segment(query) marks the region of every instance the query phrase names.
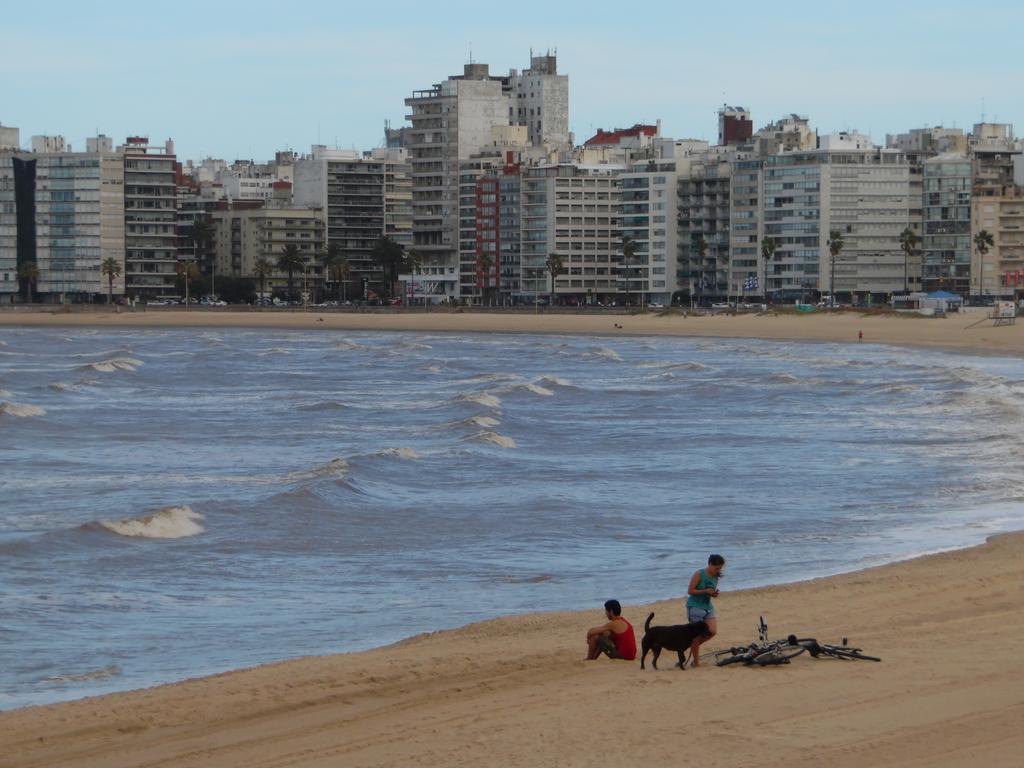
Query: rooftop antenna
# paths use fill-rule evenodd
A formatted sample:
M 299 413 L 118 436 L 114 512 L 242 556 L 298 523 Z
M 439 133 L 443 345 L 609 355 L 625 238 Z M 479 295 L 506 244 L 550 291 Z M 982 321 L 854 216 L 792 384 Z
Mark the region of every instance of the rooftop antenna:
M 470 42 L 469 45 L 469 63 L 472 64 L 474 63 L 473 59 L 472 42 Z

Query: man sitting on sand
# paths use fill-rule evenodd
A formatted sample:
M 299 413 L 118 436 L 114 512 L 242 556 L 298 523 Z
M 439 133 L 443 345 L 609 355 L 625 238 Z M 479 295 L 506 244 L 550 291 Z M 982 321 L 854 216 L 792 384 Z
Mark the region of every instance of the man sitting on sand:
M 708 566 L 694 573 L 689 583 L 687 605 L 688 622 L 705 621 L 708 627 L 708 635 L 695 638 L 691 646 L 691 664 L 695 667 L 699 666 L 700 646 L 717 633 L 717 616 L 711 599 L 719 596 L 718 581 L 724 567 L 725 561 L 721 555 L 711 554 L 708 560 Z
M 635 660 L 637 652 L 636 639 L 632 625 L 621 616 L 622 610 L 619 601 L 613 599 L 607 601 L 604 605 L 607 622 L 602 625 L 589 629 L 587 633 L 588 653 L 587 660 L 595 660 L 603 653 L 612 659 Z

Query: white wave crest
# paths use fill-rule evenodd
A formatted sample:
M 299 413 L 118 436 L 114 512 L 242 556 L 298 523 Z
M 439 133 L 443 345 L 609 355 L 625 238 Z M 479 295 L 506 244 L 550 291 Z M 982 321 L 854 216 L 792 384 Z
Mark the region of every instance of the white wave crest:
M 604 358 L 609 360 L 618 361 L 622 360 L 621 356 L 615 350 L 605 347 L 594 347 L 584 354 L 588 356 Z
M 505 448 L 513 449 L 517 447 L 517 443 L 513 438 L 502 435 L 492 431 L 483 431 L 473 436 L 473 440 L 490 443 Z
M 135 371 L 137 367 L 144 365 L 143 361 L 134 358 L 118 357 L 96 362 L 85 364 L 83 368 L 94 370 L 98 372 L 111 373 L 118 371 Z
M 400 448 L 390 448 L 384 449 L 378 452 L 378 455 L 395 457 L 407 460 L 419 460 L 421 457 L 414 449 L 406 447 L 402 447 Z
M 551 390 L 537 384 L 531 383 L 526 383 L 521 386 L 526 390 L 541 396 L 553 396 L 554 393 Z
M 343 351 L 365 349 L 365 346 L 355 342 L 341 342 L 333 346 L 335 350 Z
M 519 380 L 521 377 L 515 374 L 496 372 L 495 373 L 479 374 L 465 379 L 460 383 L 479 383 L 511 381 Z
M 39 417 L 45 415 L 46 411 L 40 407 L 28 404 L 21 404 L 8 401 L 0 403 L 0 414 L 8 415 L 21 418 Z
M 556 376 L 546 376 L 540 379 L 536 382 L 542 386 L 549 387 L 555 386 L 560 387 L 571 387 L 575 386 L 572 382 L 564 378 Z
M 58 684 L 74 682 L 82 682 L 112 677 L 121 674 L 121 668 L 115 664 L 99 670 L 82 673 L 59 675 L 43 679 L 42 682 L 47 683 L 54 683 Z
M 111 532 L 122 536 L 136 538 L 173 539 L 191 537 L 202 533 L 206 530 L 200 523 L 203 519 L 202 515 L 193 511 L 188 505 L 179 507 L 169 507 L 152 514 L 136 518 L 126 518 L 114 521 L 106 520 L 99 521 L 100 526 Z
M 6 398 L 13 397 L 13 392 L 4 389 L 0 389 L 0 398 Z
M 290 354 L 289 350 L 279 347 L 275 347 L 264 350 L 257 352 L 258 356 L 279 355 L 286 355 Z
M 501 400 L 495 395 L 484 393 L 472 393 L 470 394 L 459 395 L 456 399 L 457 401 L 474 403 L 488 408 L 497 409 L 501 407 Z
M 310 470 L 304 470 L 290 473 L 284 478 L 289 481 L 306 480 L 322 477 L 342 477 L 347 475 L 350 470 L 349 462 L 343 458 L 336 458 L 324 464 L 316 467 Z
M 399 349 L 409 349 L 411 350 L 416 349 L 423 350 L 432 349 L 431 345 L 415 342 L 399 342 L 394 345 L 394 348 Z

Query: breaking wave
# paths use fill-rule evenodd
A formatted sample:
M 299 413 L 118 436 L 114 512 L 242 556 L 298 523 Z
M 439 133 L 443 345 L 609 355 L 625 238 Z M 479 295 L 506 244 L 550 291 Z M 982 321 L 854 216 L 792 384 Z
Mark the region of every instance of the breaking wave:
M 472 436 L 472 439 L 479 442 L 487 442 L 505 448 L 513 449 L 517 447 L 517 443 L 513 438 L 496 433 L 492 431 L 484 431 Z
M 279 347 L 274 347 L 268 349 L 262 350 L 256 353 L 260 356 L 277 355 L 285 355 L 290 354 L 289 350 Z
M 100 520 L 97 525 L 117 535 L 133 538 L 174 539 L 191 537 L 202 533 L 206 530 L 200 523 L 203 519 L 202 515 L 193 511 L 188 505 L 178 507 L 169 507 L 152 514 L 136 518 L 126 518 L 119 520 Z
M 13 392 L 4 389 L 0 389 L 0 397 L 7 398 L 7 397 L 11 397 L 13 396 Z
M 615 361 L 621 361 L 622 359 L 618 352 L 612 349 L 605 347 L 594 347 L 583 353 L 583 356 L 588 357 L 597 357 Z
M 481 393 L 462 394 L 458 396 L 454 399 L 459 402 L 467 402 L 476 404 L 488 408 L 497 409 L 501 407 L 501 400 L 496 395 Z
M 143 361 L 134 358 L 118 357 L 96 362 L 88 363 L 82 366 L 83 369 L 91 369 L 98 372 L 111 373 L 119 371 L 135 371 L 136 368 L 143 365 Z
M 366 349 L 364 345 L 354 342 L 341 342 L 332 347 L 336 350 L 342 351 Z
M 335 458 L 328 462 L 308 470 L 302 470 L 290 473 L 284 477 L 286 481 L 294 481 L 307 480 L 326 477 L 342 478 L 349 474 L 350 470 L 350 465 L 347 459 L 341 458 Z
M 414 449 L 406 447 L 402 447 L 400 448 L 391 448 L 383 449 L 377 453 L 377 455 L 394 457 L 409 460 L 419 460 L 421 457 Z
M 112 665 L 102 669 L 84 673 L 60 675 L 45 678 L 40 682 L 59 684 L 75 682 L 83 682 L 107 678 L 119 675 L 122 671 L 120 667 L 116 665 Z
M 28 404 L 20 404 L 7 401 L 0 404 L 0 414 L 8 415 L 21 418 L 39 417 L 45 415 L 46 411 L 40 407 Z

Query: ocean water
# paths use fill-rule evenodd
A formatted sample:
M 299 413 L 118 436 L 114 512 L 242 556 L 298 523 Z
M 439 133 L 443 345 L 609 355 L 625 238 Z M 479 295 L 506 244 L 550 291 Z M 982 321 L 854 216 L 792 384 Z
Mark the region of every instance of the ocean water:
M 633 602 L 681 595 L 690 574 L 714 550 L 729 559 L 723 590 L 830 574 L 982 541 L 993 532 L 1024 528 L 1021 427 L 1024 422 L 1024 361 L 872 346 L 728 340 L 213 330 L 0 330 L 0 708 L 38 704 L 161 683 L 296 656 L 359 650 L 501 614 L 594 606 L 611 597 Z

